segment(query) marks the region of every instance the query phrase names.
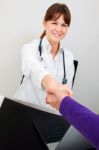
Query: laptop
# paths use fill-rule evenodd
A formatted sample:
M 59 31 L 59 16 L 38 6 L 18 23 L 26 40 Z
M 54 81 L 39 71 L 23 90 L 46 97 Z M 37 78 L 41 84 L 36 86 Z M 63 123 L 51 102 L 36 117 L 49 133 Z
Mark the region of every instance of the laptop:
M 7 149 L 14 150 L 23 150 L 21 149 L 28 150 L 26 149 L 33 150 L 36 146 L 36 149 L 43 150 L 48 150 L 47 142 L 48 143 L 53 144 L 49 147 L 53 148 L 53 145 L 55 146 L 55 142 L 59 141 L 59 144 L 57 145 L 55 150 L 81 150 L 85 150 L 89 148 L 92 148 L 92 146 L 74 127 L 69 125 L 62 117 L 56 114 L 53 114 L 46 111 L 43 111 L 43 107 L 42 109 L 40 109 L 35 106 L 32 107 L 28 105 L 22 104 L 19 102 L 14 101 L 8 98 L 4 98 L 0 110 L 0 150 L 9 150 Z M 51 129 L 50 133 L 53 135 L 50 140 L 50 142 L 47 141 L 49 141 L 48 137 L 44 136 L 41 132 L 43 128 L 43 127 L 47 129 L 46 131 Z M 65 133 L 60 134 L 60 127 L 64 126 L 65 129 Z M 58 131 L 56 135 L 53 134 L 52 129 L 57 126 L 59 128 L 54 129 L 56 134 L 56 130 Z M 56 139 L 58 135 L 59 133 L 61 136 L 60 135 L 56 141 Z M 54 150 L 54 149 L 49 148 L 49 150 Z M 61 139 L 62 138 L 62 141 L 58 140 Z M 63 139 L 62 137 L 62 136 L 64 135 Z
M 77 130 L 71 125 L 68 130 L 65 134 L 64 136 L 57 146 L 55 150 L 97 150 L 91 145 L 93 144 L 90 144 L 88 140 L 80 134 L 81 133 Z
M 69 126 L 69 125 L 63 117 L 58 114 L 54 114 L 52 111 L 47 109 L 47 110 L 42 107 L 31 104 L 23 103 L 23 102 L 4 97 L 4 98 L 1 104 L 0 113 L 0 150 L 8 150 L 6 149 L 14 150 L 18 150 L 22 149 L 27 150 L 27 149 L 32 150 L 35 144 L 36 145 L 37 144 L 37 146 L 42 144 L 38 144 L 35 141 L 38 136 L 40 137 L 38 138 L 45 139 L 42 141 L 41 139 L 43 146 L 46 142 L 45 147 L 48 142 L 53 143 L 60 140 L 62 138 Z M 39 133 L 39 134 L 36 138 L 36 132 L 34 128 L 35 128 L 33 122 L 37 122 L 36 123 Z M 54 136 L 52 136 L 52 133 L 55 133 Z M 56 135 L 56 128 L 57 130 L 58 131 Z M 48 132 L 49 130 L 50 128 L 50 132 Z M 37 148 L 35 149 L 39 149 L 41 148 Z M 53 130 L 54 128 L 54 132 Z

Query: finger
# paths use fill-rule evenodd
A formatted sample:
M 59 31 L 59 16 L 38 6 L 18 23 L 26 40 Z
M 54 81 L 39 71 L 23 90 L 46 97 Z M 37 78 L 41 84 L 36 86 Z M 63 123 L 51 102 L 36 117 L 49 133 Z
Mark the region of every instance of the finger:
M 46 98 L 46 103 L 48 104 L 52 103 L 52 99 L 48 96 Z
M 55 97 L 51 94 L 47 94 L 46 100 L 46 104 L 47 102 L 49 104 L 54 102 Z
M 71 90 L 68 88 L 66 88 L 66 90 L 69 96 L 73 96 L 73 94 L 72 90 Z
M 54 95 L 55 91 L 54 89 L 49 89 L 48 88 L 47 93 L 50 94 Z
M 50 104 L 47 98 L 46 99 L 46 104 Z

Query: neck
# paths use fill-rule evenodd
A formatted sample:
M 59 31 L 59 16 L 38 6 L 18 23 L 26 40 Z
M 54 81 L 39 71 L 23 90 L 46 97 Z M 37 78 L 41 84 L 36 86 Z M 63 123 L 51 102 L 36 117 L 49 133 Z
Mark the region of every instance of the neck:
M 51 54 L 53 55 L 53 59 L 54 58 L 59 50 L 59 44 L 57 43 L 58 44 L 53 44 L 51 50 Z
M 51 54 L 53 55 L 53 59 L 54 58 L 59 50 L 59 42 L 56 42 L 52 41 L 48 38 L 47 38 L 49 42 L 51 45 Z
M 54 58 L 59 50 L 59 43 L 57 42 L 50 42 L 51 46 L 51 53 L 53 56 Z

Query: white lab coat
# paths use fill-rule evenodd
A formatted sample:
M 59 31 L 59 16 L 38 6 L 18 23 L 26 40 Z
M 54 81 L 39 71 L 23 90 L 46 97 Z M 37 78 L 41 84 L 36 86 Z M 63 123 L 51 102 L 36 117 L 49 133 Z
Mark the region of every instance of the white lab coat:
M 14 98 L 29 102 L 40 105 L 51 108 L 50 107 L 46 102 L 45 97 L 46 99 L 46 93 L 42 87 L 41 84 L 41 82 L 44 76 L 49 74 L 55 78 L 58 82 L 62 83 L 63 78 L 64 74 L 63 65 L 63 59 L 62 52 L 64 49 L 65 58 L 66 76 L 67 80 L 67 84 L 71 89 L 72 85 L 72 80 L 74 73 L 74 69 L 73 60 L 74 58 L 72 53 L 68 50 L 64 48 L 60 45 L 60 49 L 54 60 L 50 52 L 51 48 L 50 44 L 49 43 L 46 38 L 45 36 L 42 41 L 42 55 L 40 58 L 39 50 L 38 50 L 40 39 L 33 40 L 31 43 L 27 44 L 24 45 L 22 49 L 22 71 L 25 76 L 25 77 L 22 84 L 20 86 L 14 95 Z

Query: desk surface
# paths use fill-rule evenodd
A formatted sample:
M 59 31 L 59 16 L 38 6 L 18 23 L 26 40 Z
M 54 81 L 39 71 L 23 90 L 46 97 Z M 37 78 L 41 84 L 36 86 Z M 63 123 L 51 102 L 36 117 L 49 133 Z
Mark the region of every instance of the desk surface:
M 49 149 L 50 150 L 55 150 L 55 149 L 59 142 L 53 142 L 55 143 L 51 143 L 47 144 L 47 145 Z

